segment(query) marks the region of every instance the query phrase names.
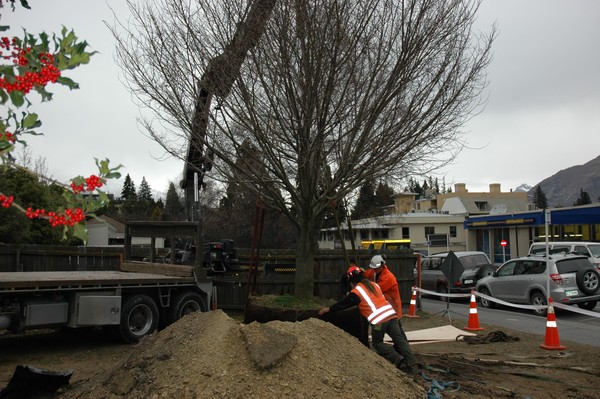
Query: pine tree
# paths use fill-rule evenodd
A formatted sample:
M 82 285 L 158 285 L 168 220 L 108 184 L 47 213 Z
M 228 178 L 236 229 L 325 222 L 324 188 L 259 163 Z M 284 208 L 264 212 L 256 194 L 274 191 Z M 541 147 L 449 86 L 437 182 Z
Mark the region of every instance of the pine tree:
M 146 201 L 150 203 L 153 202 L 152 193 L 151 194 L 151 189 L 145 178 L 146 177 L 143 177 L 140 185 L 139 190 L 138 198 L 141 200 Z
M 122 199 L 133 199 L 137 198 L 137 196 L 134 182 L 132 180 L 129 174 L 127 174 L 124 182 L 121 194 Z
M 356 203 L 354 207 L 351 215 L 352 219 L 360 219 L 365 218 L 371 216 L 371 212 L 375 207 L 375 187 L 372 180 L 368 180 L 360 187 L 358 197 Z
M 578 198 L 574 204 L 576 206 L 591 204 L 591 199 L 589 195 L 589 193 L 585 192 L 581 187 L 580 192 L 580 197 Z
M 535 205 L 538 209 L 546 209 L 548 206 L 547 199 L 545 194 L 542 190 L 541 186 L 538 185 L 534 193 L 533 201 Z
M 377 187 L 375 194 L 375 206 L 378 208 L 382 208 L 394 204 L 394 192 L 393 188 L 388 185 L 384 183 L 380 182 Z M 381 211 L 381 209 L 378 210 Z
M 166 195 L 165 206 L 163 217 L 166 220 L 173 221 L 184 220 L 184 209 L 183 202 L 177 191 L 173 182 L 170 182 L 168 190 Z

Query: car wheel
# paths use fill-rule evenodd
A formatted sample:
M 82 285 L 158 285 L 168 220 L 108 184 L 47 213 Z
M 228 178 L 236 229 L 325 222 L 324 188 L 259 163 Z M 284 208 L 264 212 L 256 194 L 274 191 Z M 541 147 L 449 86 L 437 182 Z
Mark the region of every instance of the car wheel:
M 495 266 L 491 265 L 481 265 L 476 274 L 476 279 L 478 280 L 484 277 L 491 276 L 494 272 L 496 270 Z
M 448 293 L 448 289 L 445 285 L 441 284 L 439 284 L 436 288 L 436 292 L 442 294 L 446 294 Z M 437 296 L 437 298 L 441 301 L 447 301 L 449 298 L 445 296 Z
M 582 309 L 588 310 L 592 310 L 596 307 L 597 303 L 597 301 L 591 301 L 587 302 L 579 303 L 578 306 L 579 307 Z
M 578 271 L 576 277 L 577 286 L 584 294 L 588 295 L 592 295 L 597 292 L 599 287 L 600 281 L 600 274 L 595 270 L 590 268 L 582 271 Z
M 543 306 L 547 305 L 547 302 L 545 296 L 540 292 L 535 292 L 531 294 L 530 300 L 530 304 L 533 306 Z M 537 315 L 542 316 L 546 316 L 547 312 L 547 308 L 541 308 L 537 309 L 534 309 L 533 312 Z
M 480 302 L 481 306 L 485 308 L 495 308 L 496 304 L 496 303 L 485 298 L 479 297 Z M 483 287 L 479 289 L 479 293 L 489 296 L 491 296 L 489 291 L 487 288 Z

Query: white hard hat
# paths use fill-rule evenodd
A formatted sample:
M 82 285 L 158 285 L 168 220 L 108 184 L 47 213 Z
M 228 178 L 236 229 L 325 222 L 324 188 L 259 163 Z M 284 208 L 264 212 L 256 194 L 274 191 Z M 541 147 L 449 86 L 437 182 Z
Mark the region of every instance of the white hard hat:
M 385 263 L 384 258 L 380 255 L 376 255 L 371 259 L 370 268 L 374 269 L 383 266 Z

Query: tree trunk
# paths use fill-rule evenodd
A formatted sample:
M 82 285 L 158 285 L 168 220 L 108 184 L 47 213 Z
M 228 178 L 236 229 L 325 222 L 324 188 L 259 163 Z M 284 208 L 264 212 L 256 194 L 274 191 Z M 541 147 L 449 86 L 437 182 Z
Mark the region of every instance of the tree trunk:
M 317 246 L 317 237 L 319 233 L 320 225 L 310 218 L 307 218 L 301 221 L 301 225 L 299 235 L 297 246 L 296 263 L 295 288 L 295 296 L 301 298 L 309 298 L 314 296 L 314 256 Z

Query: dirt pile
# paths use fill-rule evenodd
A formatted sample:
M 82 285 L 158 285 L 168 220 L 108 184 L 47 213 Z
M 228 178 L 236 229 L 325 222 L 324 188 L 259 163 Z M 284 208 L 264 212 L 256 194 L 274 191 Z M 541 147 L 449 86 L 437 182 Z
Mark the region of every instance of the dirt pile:
M 279 322 L 241 324 L 220 311 L 190 314 L 164 330 L 142 341 L 135 352 L 111 372 L 72 384 L 62 395 L 60 399 L 174 398 L 183 399 L 217 397 L 228 398 L 296 398 L 300 399 L 386 397 L 424 398 L 425 390 L 378 355 L 364 346 L 355 338 L 329 323 L 316 319 L 310 319 L 300 322 Z

